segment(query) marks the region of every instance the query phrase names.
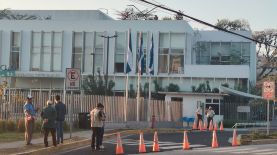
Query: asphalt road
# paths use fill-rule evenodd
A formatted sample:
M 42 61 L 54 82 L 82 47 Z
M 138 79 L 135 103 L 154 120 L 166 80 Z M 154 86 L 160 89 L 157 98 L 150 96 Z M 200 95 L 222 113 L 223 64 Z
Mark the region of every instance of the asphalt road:
M 207 150 L 211 150 L 211 154 L 215 154 L 213 151 L 217 149 L 211 149 L 212 137 L 212 132 L 201 132 L 196 131 L 192 132 L 188 132 L 188 137 L 190 144 L 191 150 L 182 150 L 183 137 L 183 133 L 158 133 L 159 144 L 160 148 L 160 153 L 152 153 L 153 138 L 153 134 L 144 134 L 144 138 L 146 147 L 147 154 L 184 154 L 184 151 L 189 154 L 209 154 Z M 81 154 L 108 155 L 115 154 L 116 142 L 115 138 L 110 140 L 104 141 L 105 151 L 92 151 L 91 146 L 86 146 L 72 150 L 69 150 L 65 152 L 61 152 L 56 155 L 70 155 Z M 139 135 L 130 135 L 125 137 L 121 137 L 123 145 L 124 153 L 127 154 L 138 154 L 138 149 Z M 223 132 L 217 132 L 217 136 L 219 145 L 218 149 L 229 148 L 236 148 L 234 147 L 229 147 L 232 145 L 228 141 L 232 136 L 232 132 L 225 131 Z M 242 132 L 238 132 L 238 134 L 240 133 Z

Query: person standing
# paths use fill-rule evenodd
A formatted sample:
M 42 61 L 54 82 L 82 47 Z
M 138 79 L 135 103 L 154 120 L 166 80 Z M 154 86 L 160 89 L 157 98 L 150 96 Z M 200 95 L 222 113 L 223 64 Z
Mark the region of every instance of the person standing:
M 25 119 L 25 139 L 26 145 L 31 145 L 32 136 L 34 128 L 34 124 L 36 112 L 34 106 L 32 102 L 32 98 L 34 98 L 30 95 L 28 95 L 27 98 L 26 102 L 23 107 L 25 117 L 24 121 Z
M 48 100 L 47 103 L 47 105 L 43 110 L 41 114 L 41 116 L 43 120 L 42 128 L 44 132 L 44 143 L 45 147 L 48 147 L 48 136 L 49 132 L 51 132 L 53 144 L 55 146 L 57 145 L 56 140 L 56 133 L 55 122 L 57 115 L 55 108 L 53 106 L 53 102 L 50 100 Z
M 104 111 L 104 106 L 102 103 L 100 110 L 100 116 L 103 122 L 103 126 L 101 127 L 100 134 L 100 149 L 104 149 L 103 142 L 104 131 L 105 123 L 106 115 Z
M 209 106 L 209 108 L 207 112 L 207 126 L 208 130 L 209 128 L 211 120 L 213 123 L 213 118 L 215 114 L 215 113 L 211 106 Z
M 202 112 L 202 108 L 203 107 L 199 106 L 196 111 L 197 119 L 197 130 L 199 127 L 199 121 L 201 120 L 203 123 Z
M 63 143 L 63 126 L 65 118 L 66 111 L 66 107 L 65 104 L 60 101 L 60 97 L 61 96 L 57 95 L 55 97 L 55 108 L 57 113 L 56 124 L 57 142 L 58 145 L 60 142 Z
M 91 146 L 93 151 L 96 150 L 100 150 L 100 140 L 101 128 L 103 127 L 103 123 L 101 115 L 101 110 L 102 104 L 100 103 L 98 103 L 96 107 L 97 108 L 95 108 L 90 112 L 91 118 L 92 135 L 92 137 Z M 96 146 L 95 144 L 96 142 Z

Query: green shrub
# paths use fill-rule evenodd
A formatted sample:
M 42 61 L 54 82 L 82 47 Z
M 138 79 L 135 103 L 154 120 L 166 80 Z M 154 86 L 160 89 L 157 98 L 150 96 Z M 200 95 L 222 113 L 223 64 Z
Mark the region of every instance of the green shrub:
M 69 125 L 65 120 L 63 126 L 64 131 L 69 131 L 70 127 L 69 129 Z
M 7 131 L 6 130 L 6 124 L 4 120 L 0 120 L 0 133 Z
M 34 131 L 37 132 L 41 132 L 42 125 L 42 121 L 40 120 L 36 120 L 35 122 Z
M 25 130 L 25 120 L 23 119 L 19 119 L 17 122 L 17 131 L 20 132 L 24 132 Z
M 6 130 L 9 131 L 15 131 L 16 129 L 16 125 L 15 121 L 11 120 L 7 120 L 9 121 L 6 121 Z

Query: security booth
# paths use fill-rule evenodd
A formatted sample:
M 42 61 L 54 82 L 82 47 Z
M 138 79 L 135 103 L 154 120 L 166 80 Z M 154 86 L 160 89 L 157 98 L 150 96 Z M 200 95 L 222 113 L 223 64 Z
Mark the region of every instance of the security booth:
M 223 101 L 223 97 L 228 94 L 218 93 L 204 93 L 184 92 L 162 92 L 162 94 L 165 94 L 165 101 L 173 101 L 177 99 L 181 100 L 183 105 L 182 104 L 183 110 L 182 108 L 183 113 L 182 118 L 183 121 L 187 121 L 193 122 L 196 117 L 196 111 L 198 107 L 202 107 L 202 111 L 201 111 L 203 118 L 203 120 L 206 120 L 206 117 L 205 110 L 211 106 L 215 113 L 215 115 L 213 119 L 215 122 L 220 122 L 224 117 L 221 113 L 221 105 L 224 104 Z M 190 123 L 188 122 L 186 123 L 189 123 L 187 124 L 185 123 L 182 125 L 187 126 Z

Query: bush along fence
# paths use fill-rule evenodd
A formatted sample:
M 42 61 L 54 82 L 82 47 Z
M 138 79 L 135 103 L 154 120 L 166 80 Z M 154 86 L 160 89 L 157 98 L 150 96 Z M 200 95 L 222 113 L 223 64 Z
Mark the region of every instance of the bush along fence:
M 141 98 L 139 103 L 137 106 L 137 100 L 129 98 L 127 104 L 124 103 L 125 97 L 121 96 L 100 96 L 96 95 L 74 94 L 66 94 L 64 99 L 63 91 L 45 90 L 15 90 L 11 89 L 9 93 L 4 97 L 0 101 L 0 119 L 5 120 L 17 120 L 23 118 L 23 106 L 25 103 L 25 99 L 28 94 L 32 94 L 33 98 L 34 107 L 38 109 L 37 115 L 39 119 L 40 113 L 44 106 L 46 106 L 46 101 L 49 99 L 54 100 L 55 95 L 60 95 L 62 101 L 66 104 L 67 110 L 66 120 L 69 121 L 70 106 L 72 110 L 72 121 L 78 121 L 78 117 L 80 113 L 87 113 L 95 107 L 96 107 L 96 104 L 100 102 L 104 104 L 107 117 L 106 120 L 107 122 L 118 123 L 129 121 L 137 121 L 137 108 L 139 108 L 139 114 L 138 121 L 149 121 L 153 114 L 155 115 L 156 121 L 179 121 L 182 116 L 182 102 L 167 102 L 160 100 L 151 100 L 149 105 L 148 99 Z

